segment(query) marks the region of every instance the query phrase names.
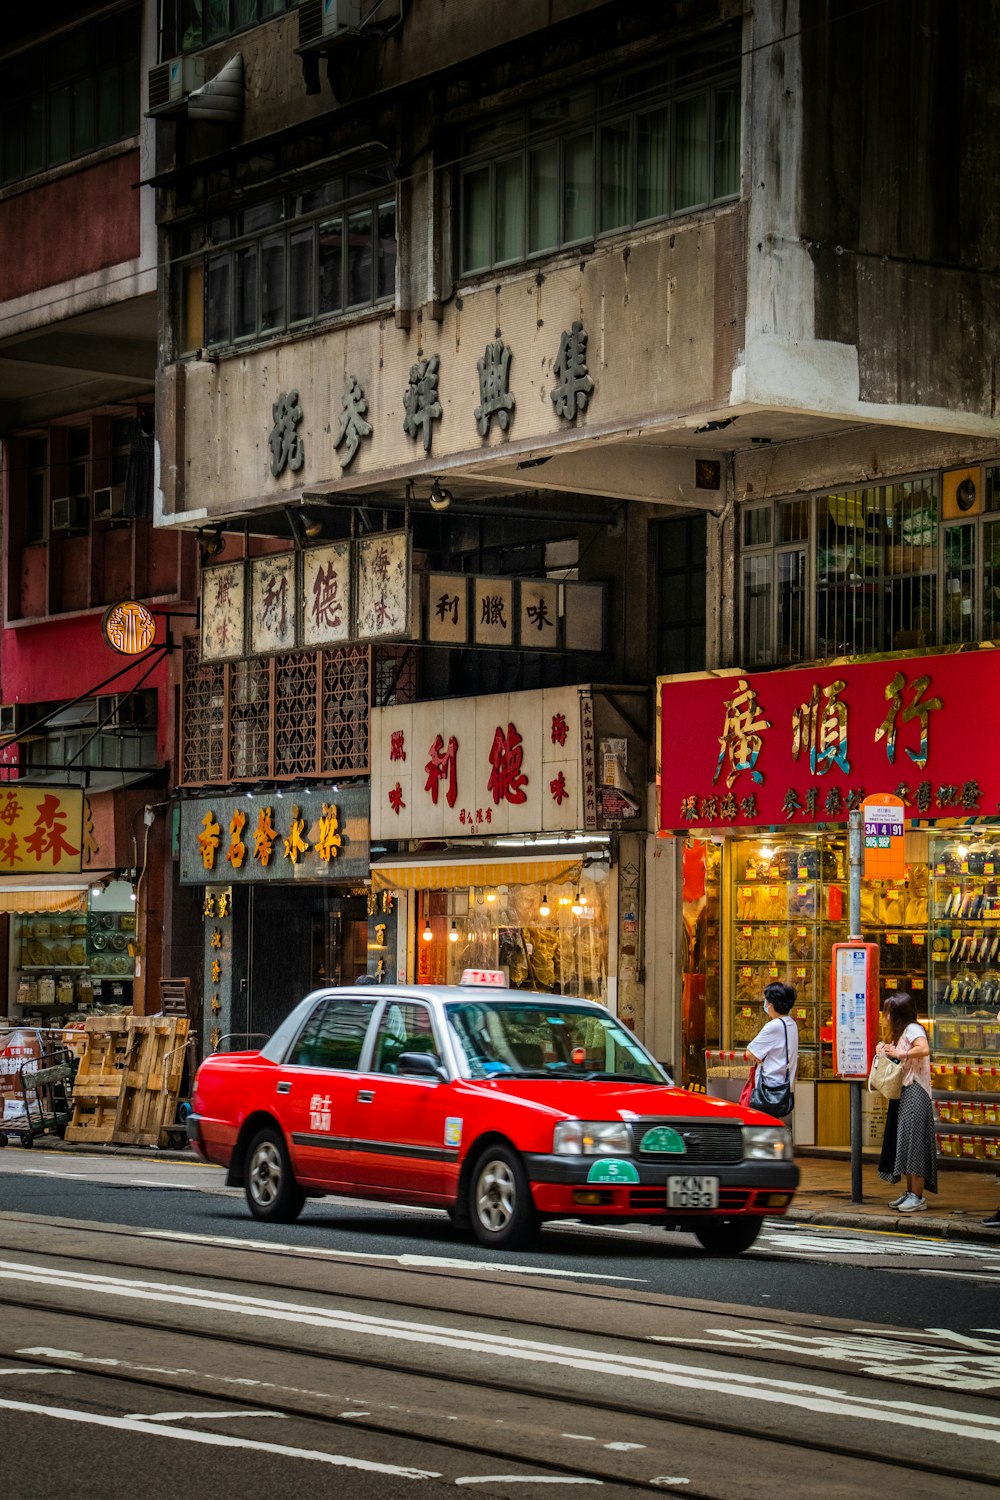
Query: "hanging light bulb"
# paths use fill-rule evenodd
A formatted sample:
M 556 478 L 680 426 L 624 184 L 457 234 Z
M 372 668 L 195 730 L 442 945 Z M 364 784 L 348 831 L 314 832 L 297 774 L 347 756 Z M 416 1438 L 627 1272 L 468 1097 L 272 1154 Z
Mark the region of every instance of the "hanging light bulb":
M 572 911 L 575 916 L 578 916 L 582 913 L 584 904 L 579 891 L 577 891 L 572 904 Z
M 547 892 L 543 892 L 542 900 L 539 909 L 539 915 L 544 918 L 550 915 L 550 907 L 547 896 Z
M 423 942 L 431 942 L 433 938 L 433 933 L 429 923 L 429 919 L 425 918 L 425 925 L 422 934 Z
M 449 933 L 449 941 L 452 943 L 457 943 L 459 939 L 459 934 L 455 920 L 453 919 Z
M 497 897 L 497 893 L 495 889 L 489 889 L 486 893 L 486 901 L 491 904 L 496 902 Z

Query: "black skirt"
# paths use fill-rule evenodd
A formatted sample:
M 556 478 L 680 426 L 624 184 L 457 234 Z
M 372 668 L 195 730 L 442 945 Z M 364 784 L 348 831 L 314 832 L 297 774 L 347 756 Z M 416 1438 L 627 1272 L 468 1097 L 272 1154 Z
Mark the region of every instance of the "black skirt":
M 904 1086 L 898 1101 L 889 1101 L 886 1130 L 878 1167 L 879 1176 L 884 1180 L 896 1183 L 904 1174 L 924 1178 L 925 1191 L 937 1192 L 936 1146 L 933 1109 L 930 1098 L 920 1085 L 915 1082 Z M 895 1120 L 895 1134 L 891 1129 Z

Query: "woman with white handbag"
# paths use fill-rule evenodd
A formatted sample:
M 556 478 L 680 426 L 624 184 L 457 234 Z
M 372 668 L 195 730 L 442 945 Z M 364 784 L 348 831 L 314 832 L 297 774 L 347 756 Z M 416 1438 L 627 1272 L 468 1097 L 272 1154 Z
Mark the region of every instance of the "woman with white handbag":
M 894 1162 L 889 1170 L 880 1159 L 879 1176 L 895 1184 L 905 1175 L 907 1190 L 889 1205 L 906 1215 L 926 1209 L 925 1189 L 937 1193 L 936 1145 L 933 1114 L 929 1040 L 923 1027 L 918 1023 L 916 1005 L 910 994 L 896 993 L 884 1001 L 883 1012 L 890 1040 L 878 1044 L 876 1052 L 897 1060 L 902 1064 L 902 1081 L 898 1107 Z

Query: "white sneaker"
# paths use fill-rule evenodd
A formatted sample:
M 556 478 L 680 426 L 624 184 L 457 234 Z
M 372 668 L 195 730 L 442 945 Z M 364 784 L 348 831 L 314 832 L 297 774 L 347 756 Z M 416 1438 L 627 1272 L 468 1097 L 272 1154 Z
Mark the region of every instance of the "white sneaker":
M 904 1190 L 896 1199 L 891 1201 L 888 1205 L 891 1209 L 899 1209 L 906 1199 L 911 1196 L 908 1190 Z
M 927 1209 L 927 1204 L 925 1198 L 909 1193 L 903 1201 L 898 1207 L 899 1213 L 911 1213 Z

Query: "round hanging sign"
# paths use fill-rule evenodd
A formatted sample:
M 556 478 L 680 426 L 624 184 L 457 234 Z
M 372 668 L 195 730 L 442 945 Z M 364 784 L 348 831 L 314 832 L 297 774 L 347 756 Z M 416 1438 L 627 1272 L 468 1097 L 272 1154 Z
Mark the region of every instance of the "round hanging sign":
M 156 620 L 151 611 L 143 604 L 134 600 L 124 600 L 109 607 L 103 617 L 102 632 L 108 645 L 121 654 L 132 656 L 140 655 L 154 643 L 156 632 Z

